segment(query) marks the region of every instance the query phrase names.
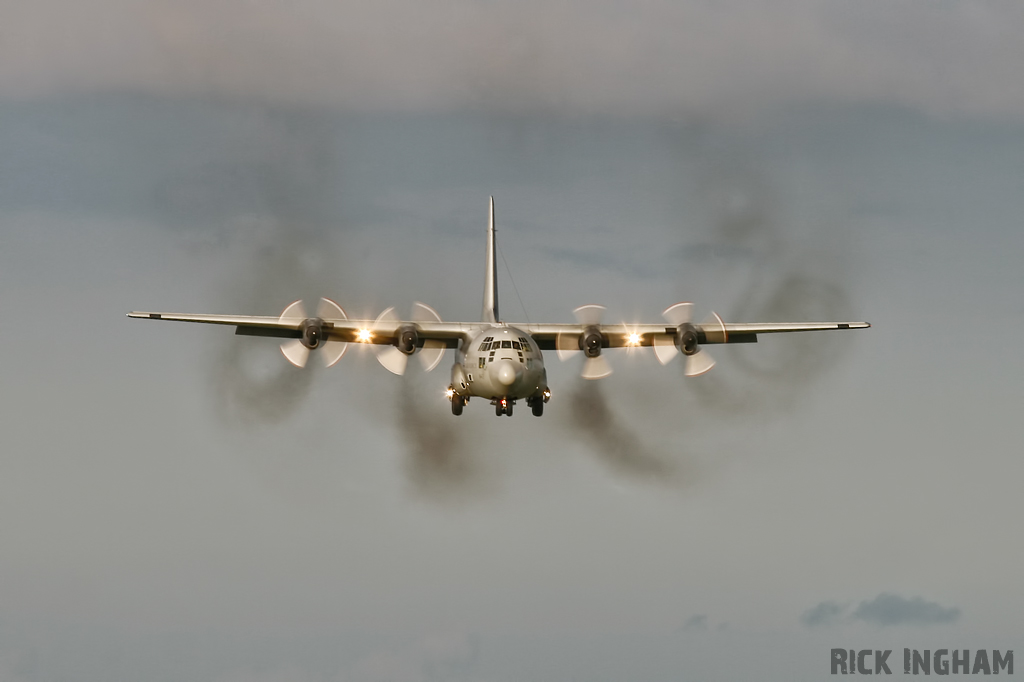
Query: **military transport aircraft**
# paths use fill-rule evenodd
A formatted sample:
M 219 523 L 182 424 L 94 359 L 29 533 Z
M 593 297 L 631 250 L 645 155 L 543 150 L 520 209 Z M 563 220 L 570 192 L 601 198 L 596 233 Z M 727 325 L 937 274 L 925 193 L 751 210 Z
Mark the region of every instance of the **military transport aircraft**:
M 675 303 L 663 312 L 665 322 L 641 324 L 602 324 L 603 306 L 585 305 L 573 311 L 577 322 L 560 324 L 506 323 L 498 313 L 494 203 L 491 196 L 487 244 L 482 318 L 481 322 L 444 322 L 435 310 L 422 303 L 415 303 L 409 320 L 401 320 L 390 307 L 373 320 L 351 320 L 336 302 L 323 297 L 314 316 L 307 315 L 301 300 L 293 302 L 278 317 L 140 312 L 127 313 L 129 317 L 234 326 L 237 335 L 282 338 L 281 350 L 288 361 L 300 368 L 306 364 L 310 351 L 317 350 L 327 368 L 343 357 L 349 343 L 371 344 L 381 365 L 396 374 L 404 374 L 409 355 L 417 354 L 425 370 L 431 371 L 440 363 L 446 349 L 456 350 L 450 384 L 446 392 L 454 415 L 460 415 L 471 397 L 481 397 L 495 406 L 496 415 L 512 415 L 516 401 L 525 400 L 535 416 L 541 416 L 550 396 L 542 350 L 554 350 L 563 361 L 582 351 L 584 358 L 581 375 L 586 379 L 601 379 L 613 372 L 602 352 L 605 348 L 652 347 L 658 360 L 665 365 L 682 353 L 685 376 L 705 374 L 714 364 L 702 345 L 757 342 L 757 334 L 826 330 L 869 328 L 867 322 L 783 323 L 725 323 L 714 312 L 701 324 L 692 323 L 692 303 Z

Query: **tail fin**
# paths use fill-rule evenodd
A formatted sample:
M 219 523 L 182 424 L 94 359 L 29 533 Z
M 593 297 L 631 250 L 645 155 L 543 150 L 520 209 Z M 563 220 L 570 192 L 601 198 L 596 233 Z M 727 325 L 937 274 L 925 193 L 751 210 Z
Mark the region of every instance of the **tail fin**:
M 495 218 L 493 196 L 490 196 L 490 203 L 489 224 L 487 241 L 486 264 L 482 317 L 483 322 L 496 323 L 500 321 L 498 306 L 498 295 L 497 286 L 496 263 Z

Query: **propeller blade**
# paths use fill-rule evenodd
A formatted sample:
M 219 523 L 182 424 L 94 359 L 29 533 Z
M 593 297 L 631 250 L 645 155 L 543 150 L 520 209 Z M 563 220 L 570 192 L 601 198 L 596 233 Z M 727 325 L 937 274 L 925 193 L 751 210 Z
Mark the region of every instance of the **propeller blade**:
M 673 336 L 665 334 L 658 334 L 653 337 L 653 346 L 657 359 L 662 365 L 666 365 L 674 359 L 678 354 L 678 350 L 675 344 L 675 340 Z
M 295 339 L 282 343 L 280 347 L 282 352 L 288 361 L 295 366 L 301 368 L 305 366 L 310 351 L 302 344 L 301 340 Z
M 322 360 L 325 367 L 331 367 L 337 363 L 346 352 L 349 343 L 328 339 L 323 344 L 320 350 Z M 317 310 L 317 317 L 326 320 L 338 319 L 347 320 L 347 313 L 334 301 L 327 298 L 321 298 Z
M 348 345 L 346 342 L 329 340 L 322 344 L 319 350 L 325 367 L 330 368 L 336 364 L 346 352 Z
M 574 356 L 575 353 L 581 352 L 579 346 L 579 337 L 575 334 L 558 334 L 556 337 L 556 352 L 558 357 L 561 361 L 565 361 Z
M 587 358 L 584 363 L 581 375 L 583 379 L 593 380 L 606 377 L 611 374 L 613 370 L 607 360 L 603 355 L 592 358 Z
M 284 342 L 280 347 L 282 352 L 288 361 L 295 366 L 301 368 L 305 366 L 310 351 L 303 345 L 301 341 L 296 339 Z M 286 307 L 279 318 L 281 322 L 293 323 L 297 325 L 307 318 L 302 299 L 295 301 Z
M 727 340 L 727 335 L 726 328 L 723 321 L 715 312 L 711 312 L 709 316 L 702 322 L 701 327 L 704 333 L 707 343 L 725 343 Z
M 324 320 L 337 319 L 348 320 L 347 315 L 343 309 L 333 300 L 326 298 L 321 298 L 318 305 L 316 316 Z
M 698 376 L 710 371 L 715 364 L 715 362 L 706 351 L 701 350 L 693 355 L 687 356 L 685 365 L 684 374 L 689 377 Z
M 393 373 L 399 375 L 403 375 L 407 364 L 407 356 L 394 345 L 373 344 L 372 348 L 380 364 Z M 398 320 L 393 307 L 389 307 L 381 313 L 375 321 L 373 331 L 377 332 L 386 327 L 392 327 Z
M 440 362 L 446 349 L 446 345 L 444 342 L 435 340 L 426 340 L 418 353 L 419 359 L 423 367 L 424 371 L 429 372 L 436 368 Z
M 407 366 L 408 356 L 401 352 L 397 347 L 390 345 L 374 345 L 373 347 L 377 358 L 381 365 L 396 375 L 403 375 Z
M 441 322 L 442 318 L 432 307 L 420 302 L 415 302 L 413 305 L 411 319 L 415 322 Z
M 280 321 L 291 320 L 300 321 L 305 320 L 308 316 L 306 314 L 302 299 L 295 301 L 286 307 L 279 318 Z
M 394 307 L 390 307 L 386 309 L 376 318 L 374 326 L 375 329 L 389 323 L 397 322 L 398 318 L 394 311 Z
M 672 325 L 677 327 L 691 321 L 693 304 L 690 302 L 682 302 L 669 307 L 662 314 L 664 319 Z
M 573 312 L 578 322 L 584 326 L 594 326 L 599 325 L 606 309 L 604 306 L 592 304 L 577 307 Z

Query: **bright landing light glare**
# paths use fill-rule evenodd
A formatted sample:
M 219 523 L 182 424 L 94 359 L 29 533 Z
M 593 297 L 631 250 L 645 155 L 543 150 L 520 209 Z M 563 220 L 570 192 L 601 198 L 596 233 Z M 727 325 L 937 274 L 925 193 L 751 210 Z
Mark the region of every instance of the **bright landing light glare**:
M 371 333 L 369 329 L 360 329 L 357 333 L 357 341 L 362 343 L 366 343 L 370 341 L 371 337 Z
M 630 333 L 627 337 L 627 344 L 631 346 L 639 346 L 641 341 L 641 336 L 636 333 Z

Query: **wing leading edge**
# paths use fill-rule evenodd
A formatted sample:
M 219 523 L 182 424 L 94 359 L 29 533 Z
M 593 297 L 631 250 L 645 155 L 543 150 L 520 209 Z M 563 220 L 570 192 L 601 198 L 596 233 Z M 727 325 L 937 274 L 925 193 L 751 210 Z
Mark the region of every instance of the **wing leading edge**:
M 429 340 L 443 343 L 446 348 L 457 348 L 463 339 L 470 340 L 485 324 L 481 323 L 435 322 L 392 320 L 387 321 L 322 318 L 324 332 L 330 341 L 384 345 L 396 345 L 402 328 L 413 326 L 418 330 L 418 346 Z M 283 318 L 264 316 L 250 316 L 166 313 L 132 311 L 127 317 L 142 319 L 151 319 L 234 326 L 236 335 L 269 337 L 291 339 L 301 338 L 305 318 Z
M 755 343 L 759 334 L 871 328 L 868 322 L 824 322 L 820 323 L 727 323 L 720 325 L 698 324 L 692 325 L 698 333 L 700 344 Z M 656 338 L 676 335 L 676 327 L 663 324 L 606 324 L 594 325 L 603 338 L 602 347 L 606 348 L 654 346 Z M 529 332 L 542 350 L 555 350 L 558 337 L 577 337 L 589 328 L 581 324 L 524 324 L 515 326 Z
M 387 345 L 396 343 L 401 328 L 414 325 L 419 333 L 420 342 L 427 340 L 441 341 L 449 348 L 457 348 L 462 340 L 470 341 L 488 323 L 359 320 L 324 318 L 323 323 L 330 340 Z M 303 319 L 256 316 L 163 313 L 132 311 L 127 317 L 142 319 L 151 319 L 234 326 L 238 335 L 284 338 L 300 338 Z M 721 326 L 704 324 L 694 324 L 702 344 L 755 343 L 759 334 L 871 328 L 868 322 L 815 322 L 811 323 L 725 323 Z M 595 326 L 602 336 L 602 348 L 654 346 L 656 337 L 676 334 L 676 327 L 662 324 L 603 324 Z M 529 333 L 543 350 L 555 350 L 558 336 L 568 337 L 582 335 L 589 327 L 578 323 L 564 324 L 509 324 Z

